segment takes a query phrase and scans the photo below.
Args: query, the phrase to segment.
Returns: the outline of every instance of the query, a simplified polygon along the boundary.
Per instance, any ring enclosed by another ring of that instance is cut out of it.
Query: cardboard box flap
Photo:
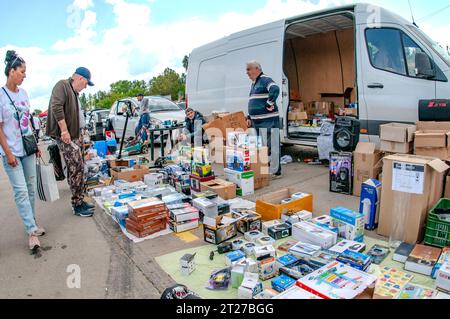
[[[428,122],[420,122],[420,121],[416,123],[417,129],[418,130],[439,130],[450,131],[450,122],[436,122],[432,121]]]
[[[415,132],[415,147],[422,147],[437,148],[446,147],[447,145],[447,132],[442,130],[424,130],[420,131]]]
[[[416,126],[414,125],[399,123],[391,123],[385,124],[380,126],[380,139],[382,140],[395,142],[399,143],[403,143],[412,142],[414,138],[414,134],[416,130]]]
[[[446,163],[441,160],[437,159],[435,159],[428,163],[428,165],[434,169],[436,171],[440,173],[444,173],[445,172],[450,168]]]
[[[355,153],[367,154],[371,154],[375,153],[376,149],[376,144],[372,143],[363,142],[359,142],[356,148]]]
[[[419,156],[406,154],[394,154],[396,155],[391,155],[384,158],[384,160],[398,161],[403,162],[410,162],[416,164],[428,165],[430,162],[436,160],[436,158],[432,157]]]

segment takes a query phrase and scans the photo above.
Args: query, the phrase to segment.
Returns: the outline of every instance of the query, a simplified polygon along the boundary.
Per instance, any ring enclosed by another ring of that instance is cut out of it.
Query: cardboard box
[[[383,172],[380,216],[379,219],[378,234],[387,237],[391,236],[391,226],[393,222],[393,216],[398,216],[405,215],[404,226],[405,228],[403,242],[414,244],[422,240],[427,213],[436,203],[442,196],[445,176],[449,166],[439,159],[409,155],[398,154],[383,158]],[[399,240],[402,238],[395,238]]]
[[[450,156],[450,132],[445,130],[420,130],[415,133],[415,154],[422,156],[436,157],[442,160],[447,160]]]
[[[247,125],[247,121],[245,116],[243,112],[238,112],[236,113],[227,113],[218,115],[216,119],[202,126],[205,132],[210,140],[214,139],[216,137],[220,137],[226,139],[228,132],[239,130],[244,132],[248,129]]]
[[[397,153],[402,153],[406,154],[411,153],[413,146],[414,134],[416,130],[416,125],[405,124],[397,123],[389,123],[391,124],[380,125],[380,150],[384,152]]]
[[[450,198],[450,175],[447,175],[445,178],[445,189],[444,198]]]
[[[247,172],[251,170],[251,165],[250,150],[246,149],[235,149],[231,147],[227,147],[226,152],[226,168],[237,171],[242,172]]]
[[[437,273],[436,282],[436,288],[441,291],[448,293],[450,293],[450,263],[444,263],[440,268]]]
[[[396,123],[389,123],[391,124],[380,125],[380,139],[384,141],[394,142],[399,143],[411,143],[414,139],[414,134],[417,128],[416,125]]]
[[[301,210],[313,211],[313,195],[308,195],[304,197],[297,200],[290,201],[289,203],[282,204],[281,202],[286,199],[291,197],[299,191],[293,188],[286,188],[278,191],[267,194],[260,197],[256,202],[256,212],[262,216],[263,221],[277,220],[281,219],[282,213],[290,211],[303,211]]]
[[[172,220],[169,221],[169,227],[172,231],[176,233],[180,233],[184,232],[198,228],[199,224],[199,219],[194,219],[196,220],[187,221],[178,223]]]
[[[362,186],[362,191],[360,201],[360,208],[359,212],[364,215],[365,219],[365,229],[370,231],[375,230],[378,226],[379,218],[380,204],[382,183],[375,179],[371,179],[364,182]]]
[[[209,182],[215,180],[215,176],[213,176],[202,178],[199,177],[194,175],[190,175],[190,185],[192,190],[196,192],[201,192],[202,187],[201,189],[202,182],[203,183]]]
[[[132,169],[130,171],[129,169],[125,170],[120,170],[120,166],[110,170],[111,176],[112,177],[116,180],[125,180],[129,182],[131,182],[142,181],[145,175],[149,173],[149,166],[137,165]]]
[[[237,223],[232,223],[232,224],[216,227],[212,227],[208,225],[203,224],[204,230],[204,240],[209,243],[216,245],[218,245],[237,236]]]
[[[245,172],[241,172],[235,171],[229,169],[225,169],[224,172],[226,180],[230,182],[234,183],[238,186],[237,193],[238,196],[246,196],[254,194],[254,171]]]
[[[339,237],[349,240],[360,242],[364,242],[364,228],[365,222],[364,215],[358,212],[353,211],[343,207],[338,207],[331,209],[330,215],[332,218],[332,222],[333,226],[338,228],[339,233]]]
[[[222,199],[227,200],[233,199],[236,198],[236,184],[220,179],[216,179],[211,181],[201,183],[201,192],[211,191],[219,195]]]
[[[251,164],[250,168],[254,173],[254,183],[255,191],[269,186],[271,178],[269,165],[270,163],[270,159],[268,155],[268,147],[262,147],[250,153],[251,159]]]
[[[353,154],[354,168],[354,175],[353,196],[360,196],[362,183],[367,180],[377,178],[381,172],[382,168],[382,153],[376,150],[376,145],[373,143],[369,143],[359,142],[357,147]]]

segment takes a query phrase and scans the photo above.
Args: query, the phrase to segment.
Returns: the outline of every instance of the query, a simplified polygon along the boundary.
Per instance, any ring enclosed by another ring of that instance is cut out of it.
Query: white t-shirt
[[[11,92],[5,87],[7,92],[16,106],[19,113],[20,120],[18,119],[16,110],[5,93],[3,89],[0,89],[0,122],[3,123],[3,131],[6,137],[7,143],[14,156],[19,157],[26,156],[23,147],[22,137],[20,128],[24,137],[33,134],[32,130],[29,125],[30,105],[28,96],[25,90],[19,88],[19,92]],[[6,154],[0,145],[0,153],[3,157]]]
[[[40,130],[41,128],[40,121],[38,117],[36,116],[34,116],[33,119],[34,124],[34,128],[37,130]]]

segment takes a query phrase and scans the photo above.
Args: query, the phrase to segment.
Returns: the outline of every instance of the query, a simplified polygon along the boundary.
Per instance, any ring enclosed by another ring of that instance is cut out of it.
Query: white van
[[[245,72],[246,62],[256,60],[262,64],[264,73],[273,78],[283,90],[277,102],[280,107],[283,126],[282,143],[315,146],[320,129],[290,127],[286,121],[290,102],[296,99],[290,94],[297,91],[303,102],[328,101],[343,106],[345,100],[357,105],[357,116],[361,122],[362,139],[376,141],[380,124],[391,122],[412,123],[418,121],[418,102],[422,99],[450,99],[450,57],[447,51],[434,42],[417,27],[398,15],[379,7],[367,4],[354,4],[286,19],[233,34],[217,41],[195,49],[190,55],[187,79],[187,104],[207,115],[216,112],[246,111],[251,83]]]

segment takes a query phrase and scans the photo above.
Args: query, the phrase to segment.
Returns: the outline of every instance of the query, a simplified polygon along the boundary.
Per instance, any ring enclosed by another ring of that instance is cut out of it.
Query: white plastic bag
[[[37,185],[37,191],[40,201],[53,202],[59,199],[59,192],[54,172],[53,164],[47,164],[41,159],[36,163]]]

